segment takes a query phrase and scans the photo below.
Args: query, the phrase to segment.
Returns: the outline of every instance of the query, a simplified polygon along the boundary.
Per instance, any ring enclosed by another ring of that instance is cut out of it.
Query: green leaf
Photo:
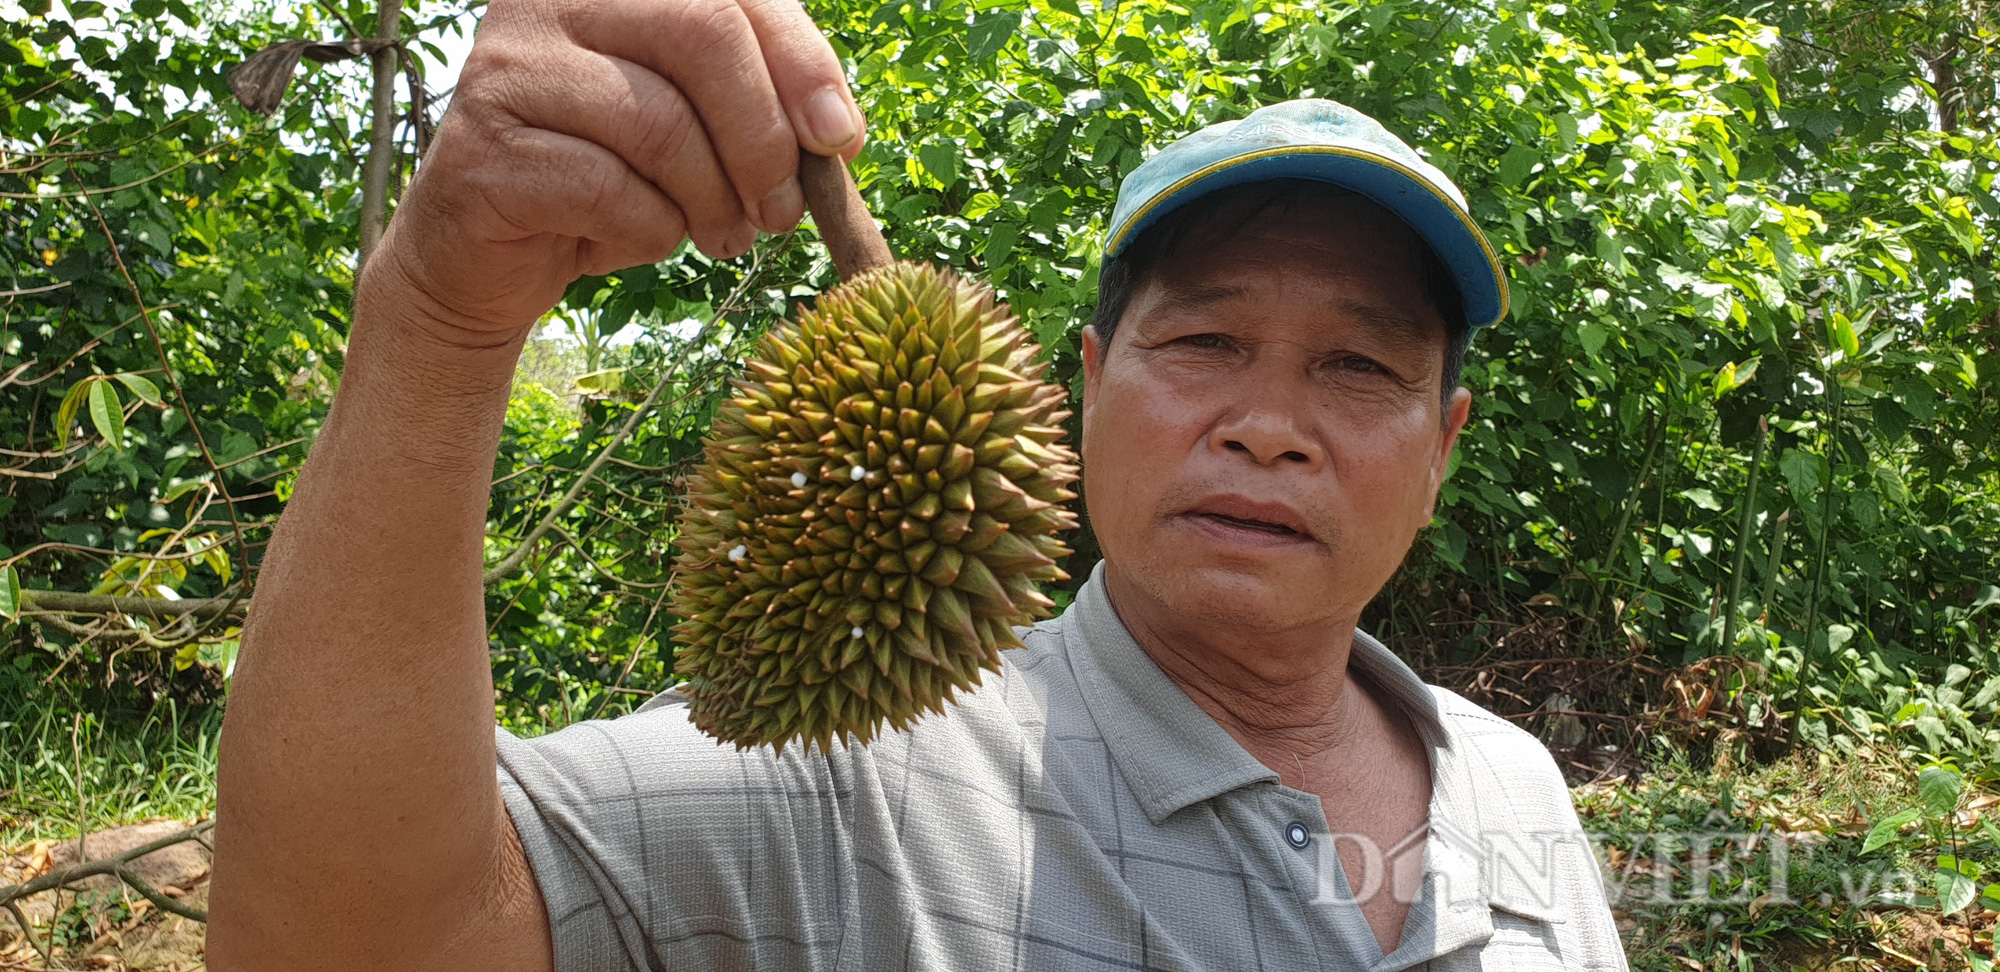
[[[162,405],[162,398],[156,385],[144,376],[134,373],[122,372],[113,376],[137,397],[148,405],[158,407]]]
[[[1761,201],[1754,197],[1739,195],[1731,195],[1726,199],[1725,208],[1731,229],[1737,233],[1746,233],[1763,221],[1764,211]]]
[[[0,616],[12,620],[17,619],[21,606],[21,598],[18,575],[12,564],[0,569]]]
[[[1918,779],[1919,798],[1935,817],[1945,817],[1956,809],[1962,789],[1962,778],[1957,771],[1942,766],[1927,766],[1921,772]]]
[[[1990,584],[1983,586],[1968,609],[1968,614],[1975,614],[1987,608],[2000,603],[2000,586]]]
[[[1839,348],[1851,359],[1859,356],[1859,345],[1858,336],[1853,326],[1853,322],[1844,314],[1836,312],[1829,316],[1828,329],[1831,343]]]
[[[1848,499],[1849,513],[1864,530],[1872,530],[1881,522],[1879,499],[1870,491],[1863,490],[1850,493]]]
[[[1940,866],[1933,876],[1933,886],[1938,898],[1940,911],[1943,915],[1952,915],[1965,908],[1977,894],[1975,880],[1967,876],[1958,869],[1941,866],[1948,856],[1940,858]]]
[[[106,443],[114,450],[122,450],[124,445],[124,420],[121,402],[114,386],[108,381],[100,380],[92,383],[88,398],[88,412],[93,425]]]
[[[1498,176],[1501,185],[1510,187],[1518,186],[1527,178],[1536,162],[1541,159],[1541,152],[1525,143],[1516,143],[1500,158]]]
[[[240,647],[240,641],[234,637],[217,642],[200,645],[195,659],[202,665],[219,670],[225,679],[232,677]]]
[[[965,39],[968,52],[974,61],[985,61],[998,53],[1018,30],[1023,16],[1021,11],[997,11],[977,17],[966,32]]]
[[[1762,358],[1754,356],[1739,364],[1735,362],[1728,363],[1717,370],[1714,382],[1715,395],[1719,398],[1746,383],[1756,374]]]
[[[942,185],[948,189],[956,183],[958,178],[957,165],[960,151],[958,146],[947,143],[933,143],[922,146],[918,151],[918,157],[924,169]]]
[[[976,220],[999,207],[1001,200],[997,194],[983,191],[973,195],[962,214],[968,219]]]
[[[1004,223],[994,227],[987,237],[982,249],[982,255],[989,270],[1002,267],[1008,259],[1018,237],[1018,228],[1012,224]]]
[[[1916,821],[1921,818],[1921,810],[1912,806],[1879,821],[1869,830],[1860,852],[1864,854],[1897,840],[1900,828]]]
[[[626,369],[621,366],[589,372],[578,376],[574,379],[575,388],[588,394],[609,394],[622,390],[625,384]]]
[[[1445,563],[1455,570],[1462,570],[1464,558],[1468,543],[1466,532],[1454,522],[1448,519],[1441,519],[1438,523],[1439,528],[1433,537],[1433,550]]]
[[[886,26],[899,18],[904,7],[908,5],[908,0],[890,0],[877,8],[870,20],[870,27],[881,27]]]
[[[1780,469],[1792,489],[1795,498],[1802,504],[1810,501],[1816,496],[1820,486],[1821,463],[1816,455],[1797,449],[1787,449],[1779,458]]]
[[[1579,341],[1587,355],[1593,358],[1597,356],[1607,342],[1609,334],[1608,329],[1596,320],[1586,319],[1579,325],[1578,332]]]
[[[1573,147],[1579,135],[1578,122],[1575,116],[1566,112],[1554,114],[1550,120],[1556,129],[1556,133],[1562,147],[1565,151]]]
[[[162,256],[168,255],[172,248],[172,235],[167,229],[152,221],[138,218],[132,224],[135,238]]]
[[[1720,511],[1724,507],[1711,490],[1699,486],[1681,491],[1680,495],[1700,508],[1713,511]]]
[[[190,492],[205,485],[205,481],[201,479],[186,479],[174,483],[160,495],[158,502],[162,504],[171,503]]]
[[[85,378],[73,385],[65,395],[58,408],[55,419],[57,443],[59,448],[67,446],[76,418],[76,414],[87,396],[92,385],[102,380],[102,376],[93,375]]]
[[[200,557],[201,561],[217,574],[226,585],[232,578],[232,562],[219,541],[203,551]]]

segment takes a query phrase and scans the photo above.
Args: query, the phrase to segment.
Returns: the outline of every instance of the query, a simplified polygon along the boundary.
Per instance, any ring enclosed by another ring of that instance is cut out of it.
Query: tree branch
[[[22,612],[101,615],[119,614],[160,619],[194,617],[245,616],[250,604],[248,597],[173,599],[72,593],[68,592],[24,589],[20,592]]]
[[[491,587],[509,575],[525,561],[541,538],[577,504],[589,484],[607,462],[613,461],[613,454],[637,429],[675,377],[673,369],[669,368],[586,467],[581,471],[568,489],[551,509],[522,539],[520,543],[483,575],[484,586]],[[699,347],[732,307],[748,293],[754,280],[760,275],[762,250],[754,247],[751,255],[752,263],[735,288],[721,303],[711,317],[690,341],[690,346]]]
[[[23,937],[40,957],[45,966],[49,966],[52,961],[48,947],[36,939],[32,925],[26,916],[15,902],[9,901],[5,906],[22,932]]]
[[[137,306],[139,317],[153,345],[162,369],[162,376],[172,391],[187,422],[187,426],[206,464],[214,475],[214,486],[219,492],[228,513],[233,536],[238,546],[243,583],[248,586],[253,570],[247,550],[243,548],[244,530],[235,499],[228,493],[222,469],[200,428],[182,385],[174,374],[171,362],[147,304],[122,256],[122,251],[99,207],[89,196],[85,195],[82,200],[92,213],[109,248],[110,253]],[[74,178],[77,174],[72,164],[68,169]],[[110,443],[115,448],[123,448],[121,443]]]
[[[108,858],[80,863],[16,885],[0,888],[0,904],[11,908],[15,901],[37,893],[67,886],[88,877],[107,874],[115,876],[163,910],[191,920],[206,922],[207,912],[178,903],[131,872],[130,863],[162,849],[199,838],[216,825],[213,819]]]
[[[525,535],[519,544],[483,575],[483,583],[490,588],[520,566],[543,536],[580,500],[589,483],[614,453],[636,430],[666,387],[672,383],[673,375],[670,369],[654,386],[602,449],[580,473],[565,493],[536,526]]]
[[[61,281],[56,283],[43,286],[6,290],[0,290],[0,298],[11,298],[47,292],[70,287],[73,281]]]

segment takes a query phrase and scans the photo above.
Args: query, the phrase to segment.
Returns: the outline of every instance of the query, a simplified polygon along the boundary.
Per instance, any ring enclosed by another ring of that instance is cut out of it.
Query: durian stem
[[[841,159],[801,150],[799,177],[806,202],[842,281],[894,262],[894,257]]]

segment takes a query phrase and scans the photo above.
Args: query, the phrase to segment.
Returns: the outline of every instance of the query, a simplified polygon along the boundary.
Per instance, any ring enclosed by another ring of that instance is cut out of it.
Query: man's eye
[[[1202,333],[1185,336],[1177,339],[1177,343],[1204,349],[1220,349],[1226,347],[1228,343],[1228,339],[1222,335],[1213,333]]]
[[[1349,355],[1340,359],[1337,364],[1341,369],[1370,374],[1387,374],[1388,370],[1375,361],[1361,356]]]

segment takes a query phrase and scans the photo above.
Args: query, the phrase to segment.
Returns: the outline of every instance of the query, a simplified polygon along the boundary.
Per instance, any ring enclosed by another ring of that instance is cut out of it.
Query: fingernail
[[[805,206],[801,188],[796,178],[788,178],[785,182],[768,194],[762,201],[759,208],[761,226],[767,232],[784,232],[797,224],[803,216]]]
[[[730,235],[726,244],[728,257],[732,259],[743,255],[751,250],[756,240],[757,230],[745,223],[740,225]]]
[[[822,148],[832,150],[846,147],[859,134],[861,119],[836,87],[829,86],[813,96],[806,105],[806,120],[811,133]]]

